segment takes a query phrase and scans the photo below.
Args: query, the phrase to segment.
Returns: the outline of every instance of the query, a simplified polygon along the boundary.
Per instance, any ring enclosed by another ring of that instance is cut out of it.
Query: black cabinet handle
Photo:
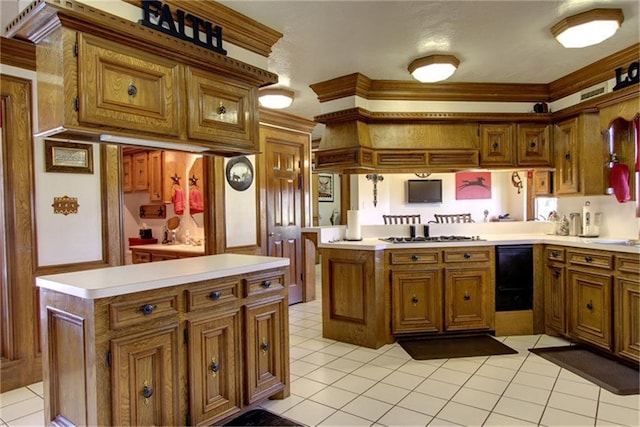
[[[586,308],[589,310],[592,310],[593,309],[593,305],[591,300],[590,299],[589,303],[586,304]]]
[[[498,143],[494,141],[492,145],[492,149],[494,149],[494,150],[498,148],[499,146],[499,144]]]
[[[129,96],[133,97],[137,95],[137,91],[138,91],[136,86],[132,84],[131,83],[128,87],[127,92]]]
[[[470,259],[471,258],[471,254],[470,253],[466,253],[462,256],[466,259]]]
[[[209,369],[212,373],[212,375],[214,375],[218,372],[220,368],[219,364],[214,361],[212,361],[211,366],[210,364]]]
[[[269,345],[266,341],[266,339],[263,339],[263,341],[261,345],[261,349],[263,354],[267,354],[266,353],[269,349]]]
[[[154,392],[153,388],[147,385],[144,385],[142,394],[145,399],[149,399],[153,394]]]
[[[554,250],[554,251],[551,252],[551,255],[553,258],[557,258],[559,256],[559,252]]]
[[[585,262],[590,263],[593,261],[592,257],[590,256],[585,256],[584,258]]]
[[[420,256],[415,254],[413,254],[411,258],[414,261],[418,261],[420,258]]]
[[[151,304],[145,304],[140,308],[140,312],[141,310],[144,316],[152,314],[156,307],[157,306],[155,306]]]
[[[416,295],[413,295],[412,300],[412,302],[414,305],[417,304],[419,300]]]
[[[218,300],[221,296],[221,291],[214,291],[209,294],[209,298],[213,299],[214,300]]]
[[[262,287],[266,289],[270,287],[271,285],[271,281],[269,280],[264,280],[261,284]]]
[[[468,293],[465,293],[463,297],[463,298],[465,301],[469,301],[471,297],[470,296]]]
[[[571,155],[570,153],[566,153],[565,156],[564,156],[567,161],[571,159]]]
[[[530,148],[535,148],[536,146],[536,142],[532,141],[530,143]]]
[[[559,278],[561,273],[560,270],[561,269],[555,269],[553,275],[555,279],[558,279]]]

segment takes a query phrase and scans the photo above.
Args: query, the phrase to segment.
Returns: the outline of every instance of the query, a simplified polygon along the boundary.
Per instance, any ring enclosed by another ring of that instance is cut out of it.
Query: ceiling
[[[284,111],[310,120],[321,113],[320,104],[309,85],[357,72],[375,80],[413,80],[406,68],[413,59],[435,53],[453,54],[461,61],[458,70],[447,82],[518,83],[549,83],[640,41],[640,3],[636,0],[580,0],[558,1],[543,0],[407,1],[328,1],[306,0],[282,1],[256,0],[220,0],[219,2],[282,33],[283,37],[275,44],[268,60],[268,70],[279,75],[279,86],[290,87],[295,93],[294,103]],[[580,49],[565,49],[554,39],[549,29],[561,19],[594,8],[622,8],[624,16],[622,27],[613,37],[598,45]]]

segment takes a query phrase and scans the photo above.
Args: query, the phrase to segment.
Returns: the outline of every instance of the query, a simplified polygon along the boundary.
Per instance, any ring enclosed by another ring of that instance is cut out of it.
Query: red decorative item
[[[456,192],[456,200],[473,199],[491,199],[491,172],[461,172],[455,174]]]

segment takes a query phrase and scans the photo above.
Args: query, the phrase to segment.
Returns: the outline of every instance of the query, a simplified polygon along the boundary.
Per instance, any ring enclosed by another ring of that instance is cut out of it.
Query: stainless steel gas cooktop
[[[482,239],[478,236],[470,236],[452,235],[447,236],[435,236],[425,237],[421,236],[409,237],[390,237],[380,238],[380,240],[391,243],[427,243],[448,242],[471,241],[483,241],[486,239]]]

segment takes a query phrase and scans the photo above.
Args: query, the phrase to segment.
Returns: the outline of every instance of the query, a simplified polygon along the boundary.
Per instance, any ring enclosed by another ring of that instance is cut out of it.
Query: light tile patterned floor
[[[520,353],[512,355],[423,361],[415,361],[397,344],[388,345],[376,350],[351,345],[322,338],[321,304],[319,300],[290,307],[291,361],[291,395],[288,399],[264,402],[263,407],[310,426],[536,426],[640,426],[640,396],[617,396],[527,351],[531,348],[566,344],[563,340],[544,335],[499,337],[502,341]],[[0,419],[3,425],[43,425],[42,383],[0,394]]]

